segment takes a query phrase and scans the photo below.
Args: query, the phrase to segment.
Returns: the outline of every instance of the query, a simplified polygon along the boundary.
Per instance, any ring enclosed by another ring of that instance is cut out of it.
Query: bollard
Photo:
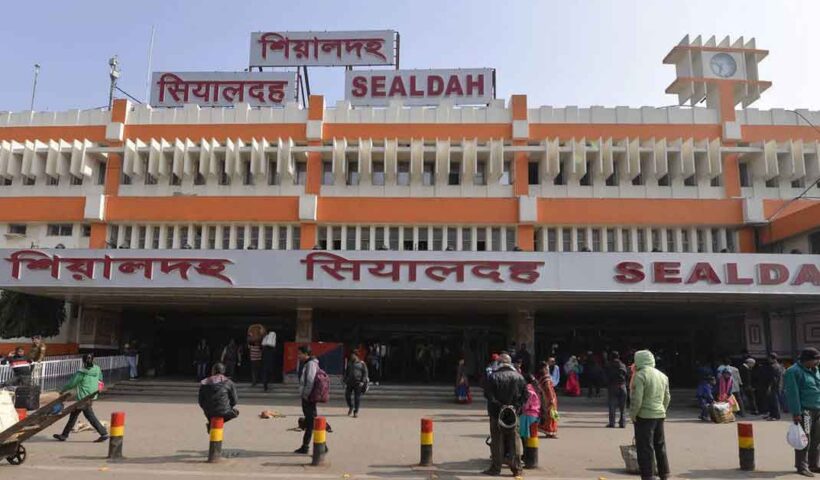
[[[420,449],[420,466],[431,466],[433,463],[433,420],[429,418],[421,418]]]
[[[754,471],[755,469],[753,425],[750,423],[738,423],[737,427],[738,435],[739,459],[740,465],[740,469],[744,471]]]
[[[122,459],[124,430],[125,414],[124,412],[113,412],[111,416],[108,457],[109,461],[114,461]]]
[[[209,434],[210,438],[210,442],[208,456],[208,463],[217,463],[221,461],[222,457],[222,447],[223,437],[224,419],[221,417],[212,417],[210,420],[210,430]]]
[[[27,416],[27,409],[25,408],[18,408],[14,409],[16,410],[18,417],[18,421],[23,421]]]
[[[327,451],[326,438],[326,427],[327,425],[325,417],[316,417],[314,421],[313,442],[312,462],[311,463],[312,466],[320,466],[326,464],[326,455]]]
[[[538,448],[539,444],[538,433],[538,423],[534,423],[530,425],[529,435],[525,440],[523,455],[524,468],[531,469],[538,468]]]

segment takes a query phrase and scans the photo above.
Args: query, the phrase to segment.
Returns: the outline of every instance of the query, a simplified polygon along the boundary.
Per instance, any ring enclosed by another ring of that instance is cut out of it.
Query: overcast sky
[[[240,71],[247,66],[250,31],[304,30],[395,29],[401,34],[401,67],[406,68],[447,68],[496,67],[499,99],[518,92],[529,95],[529,105],[666,106],[677,100],[663,91],[674,78],[674,67],[660,63],[667,52],[685,35],[757,37],[757,47],[771,51],[760,67],[760,78],[774,83],[754,107],[820,109],[820,64],[813,50],[819,46],[815,26],[820,14],[820,2],[779,0],[653,0],[547,1],[483,0],[343,1],[140,0],[136,2],[31,0],[7,3],[0,33],[0,110],[28,110],[35,62],[42,65],[35,106],[38,111],[97,107],[107,104],[108,58],[118,53],[122,67],[121,88],[140,99],[145,99],[149,36],[152,24],[156,29],[152,70],[179,71]],[[324,94],[331,105],[343,97],[344,70],[337,68],[316,67],[309,71],[313,93]]]

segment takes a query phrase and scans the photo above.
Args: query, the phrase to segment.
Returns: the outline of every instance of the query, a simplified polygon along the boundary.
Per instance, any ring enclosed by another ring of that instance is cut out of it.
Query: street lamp
[[[31,99],[30,106],[30,110],[34,111],[34,106],[36,90],[40,69],[40,65],[35,63],[34,68],[34,78]]]
[[[119,66],[118,55],[115,55],[109,59],[110,74],[110,83],[109,98],[108,107],[110,111],[113,104],[113,97],[116,86],[117,81],[120,76],[120,71]]]

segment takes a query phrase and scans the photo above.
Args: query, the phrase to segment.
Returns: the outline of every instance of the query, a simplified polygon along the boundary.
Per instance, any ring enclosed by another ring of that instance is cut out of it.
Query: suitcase
[[[40,405],[40,385],[32,385],[30,386],[20,386],[15,389],[15,399],[14,404],[15,408],[24,408],[30,411],[39,409]]]

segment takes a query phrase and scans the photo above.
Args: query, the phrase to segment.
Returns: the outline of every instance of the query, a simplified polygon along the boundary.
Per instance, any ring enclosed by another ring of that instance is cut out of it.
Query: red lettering
[[[403,81],[402,76],[397,75],[393,79],[388,95],[388,96],[392,97],[397,95],[397,94],[403,97],[407,95]]]
[[[726,284],[731,285],[749,285],[753,284],[753,278],[743,278],[739,277],[738,271],[738,267],[737,263],[727,263],[726,266]]]
[[[352,81],[352,92],[351,92],[354,97],[363,97],[367,95],[367,79],[362,76],[355,76]]]
[[[615,269],[617,273],[614,278],[618,283],[639,283],[645,279],[645,275],[642,264],[635,262],[621,262],[616,265]]]
[[[421,97],[425,96],[423,91],[418,89],[416,84],[417,76],[413,74],[410,78],[410,96],[415,97]]]
[[[463,96],[464,94],[458,75],[451,75],[449,80],[447,86],[445,93],[445,96],[450,96],[456,94],[459,96]]]
[[[441,76],[435,75],[431,75],[427,77],[427,96],[436,96],[441,95],[444,89],[444,80]]]
[[[820,286],[820,270],[818,270],[817,266],[813,264],[803,264],[792,282],[792,285],[798,286],[808,282],[815,286]]]
[[[761,285],[777,285],[785,283],[788,279],[789,272],[787,268],[780,264],[762,263],[758,265],[758,283]]]
[[[652,280],[656,283],[681,283],[682,279],[679,277],[680,273],[680,262],[653,262],[653,269],[654,275]]]
[[[371,79],[372,97],[385,97],[386,76],[372,76]]]
[[[480,96],[484,96],[484,74],[478,74],[474,80],[473,75],[467,75],[466,78],[467,95],[473,95],[473,88],[477,89],[475,95]]]
[[[698,262],[693,268],[692,272],[686,282],[688,284],[696,283],[700,281],[705,281],[709,284],[720,284],[721,282],[717,274],[709,263],[705,262]]]

